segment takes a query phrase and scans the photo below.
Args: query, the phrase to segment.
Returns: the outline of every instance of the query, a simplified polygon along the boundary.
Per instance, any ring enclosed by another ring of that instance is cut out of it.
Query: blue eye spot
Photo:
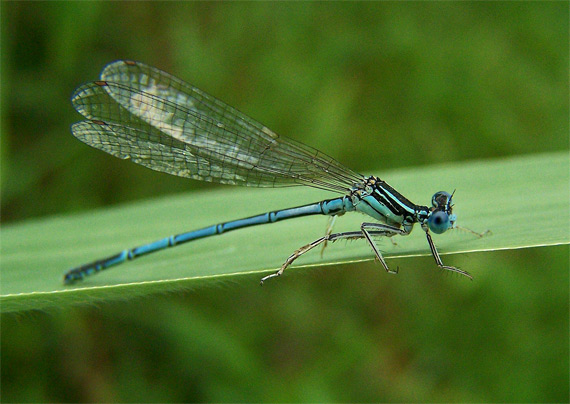
[[[428,223],[429,229],[433,232],[437,234],[442,234],[451,227],[449,215],[443,211],[435,211],[428,219]]]

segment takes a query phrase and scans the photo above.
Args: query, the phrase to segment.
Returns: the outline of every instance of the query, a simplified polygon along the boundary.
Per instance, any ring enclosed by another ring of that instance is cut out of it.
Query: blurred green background
[[[495,158],[568,149],[569,70],[569,15],[567,2],[362,2],[349,3],[195,2],[1,2],[1,213],[2,226],[158,196],[215,186],[160,174],[112,157],[83,145],[70,135],[69,125],[80,119],[69,104],[70,93],[82,82],[94,80],[105,64],[117,58],[139,60],[166,70],[229,103],[281,134],[312,145],[358,171],[382,176],[382,170],[452,161]],[[431,257],[395,260],[390,264],[413,269],[392,277],[372,263],[303,271],[280,279],[278,287],[259,289],[256,276],[180,294],[56,311],[1,316],[2,402],[112,401],[151,402],[174,401],[305,401],[398,402],[402,401],[567,402],[569,398],[569,279],[568,246],[448,256],[445,263],[468,268],[476,277],[472,283],[435,271]],[[478,267],[494,268],[478,275]]]

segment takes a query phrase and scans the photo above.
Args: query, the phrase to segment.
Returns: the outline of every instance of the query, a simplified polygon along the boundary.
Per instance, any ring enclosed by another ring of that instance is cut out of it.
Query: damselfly
[[[284,263],[278,271],[262,278],[261,283],[270,278],[278,276],[299,257],[317,246],[343,239],[364,239],[387,272],[395,273],[388,266],[374,240],[378,236],[408,235],[418,222],[425,232],[430,250],[438,267],[472,278],[468,272],[443,264],[430,233],[441,234],[455,226],[456,217],[452,212],[452,194],[440,190],[433,195],[430,207],[414,204],[382,180],[373,176],[365,177],[347,168],[321,152],[298,142],[279,136],[263,125],[213,97],[177,78],[150,66],[132,61],[115,61],[104,67],[99,80],[80,86],[72,95],[72,105],[87,119],[71,126],[73,135],[87,144],[122,159],[127,159],[157,171],[204,181],[259,187],[277,187],[304,185],[344,194],[339,197],[223,223],[166,238],[138,247],[124,250],[115,255],[71,269],[64,276],[65,283],[70,284],[107,268],[168,247],[246,227],[311,215],[328,215],[334,217],[354,211],[366,214],[377,222],[363,222],[357,231],[332,233],[332,222],[324,236],[296,250]]]

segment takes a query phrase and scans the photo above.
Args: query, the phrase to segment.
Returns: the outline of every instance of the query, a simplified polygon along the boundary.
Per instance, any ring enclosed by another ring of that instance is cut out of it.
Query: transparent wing
[[[87,84],[77,89],[72,99],[73,104],[80,113],[91,120],[73,126],[73,134],[85,143],[122,158],[127,158],[153,169],[176,175],[207,181],[244,185],[272,187],[302,184],[342,192],[361,180],[362,176],[350,170],[317,150],[277,135],[261,124],[211,96],[168,74],[146,65],[133,62],[118,61],[110,64],[103,70],[100,81]]]
[[[129,112],[116,103],[100,85],[87,84],[78,88],[72,99],[76,109],[90,120],[76,123],[72,127],[72,134],[84,143],[122,159],[129,159],[136,163],[158,171],[192,179],[236,185],[272,186],[273,176],[258,176],[248,179],[251,169],[235,167],[231,171],[224,162],[223,157],[206,159],[193,153],[194,147],[163,132]]]

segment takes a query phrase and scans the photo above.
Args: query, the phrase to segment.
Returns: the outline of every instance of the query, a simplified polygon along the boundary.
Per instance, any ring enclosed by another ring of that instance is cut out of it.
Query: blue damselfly
[[[331,223],[323,237],[298,249],[289,257],[278,271],[262,278],[261,282],[279,275],[299,257],[317,246],[343,239],[365,239],[386,271],[394,273],[387,265],[373,238],[381,236],[408,235],[418,222],[425,232],[430,250],[438,267],[472,278],[468,272],[443,264],[429,231],[440,234],[455,226],[456,217],[452,212],[452,194],[440,190],[433,195],[430,207],[414,204],[378,177],[360,175],[319,151],[298,142],[279,136],[263,125],[224,103],[181,80],[150,66],[132,61],[115,61],[104,67],[99,80],[85,84],[76,89],[72,97],[73,107],[87,119],[71,126],[73,135],[87,144],[122,159],[129,159],[136,163],[161,172],[204,181],[259,187],[277,187],[303,185],[344,194],[339,197],[228,222],[172,236],[71,269],[63,277],[67,285],[107,268],[168,247],[246,227],[310,215],[328,215],[333,217],[354,211],[366,214],[376,221],[362,223],[358,231],[333,233]]]

